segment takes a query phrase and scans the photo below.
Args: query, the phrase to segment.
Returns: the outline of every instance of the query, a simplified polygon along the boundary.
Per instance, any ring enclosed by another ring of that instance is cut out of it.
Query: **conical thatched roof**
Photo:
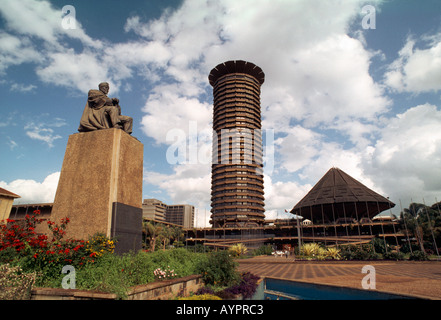
[[[313,221],[336,221],[337,219],[348,218],[359,220],[362,218],[370,218],[387,209],[394,207],[395,204],[367,187],[338,168],[331,168],[317,183],[304,198],[297,203],[291,211],[291,213],[300,215]]]

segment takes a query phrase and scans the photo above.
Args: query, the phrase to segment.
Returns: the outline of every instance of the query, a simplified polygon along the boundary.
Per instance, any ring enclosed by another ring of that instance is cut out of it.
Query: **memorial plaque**
[[[132,251],[139,251],[142,247],[142,208],[130,206],[122,203],[114,202],[113,205],[112,216],[111,237],[116,240],[115,253],[120,254]]]

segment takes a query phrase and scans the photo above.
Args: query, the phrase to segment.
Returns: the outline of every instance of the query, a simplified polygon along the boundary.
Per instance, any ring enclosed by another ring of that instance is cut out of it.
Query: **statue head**
[[[100,83],[98,87],[99,87],[99,90],[105,94],[107,94],[109,91],[109,84],[107,82],[104,82]]]

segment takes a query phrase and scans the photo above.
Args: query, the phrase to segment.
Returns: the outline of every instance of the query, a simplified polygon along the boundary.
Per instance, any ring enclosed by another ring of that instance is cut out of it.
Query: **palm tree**
[[[148,238],[149,242],[149,246],[151,251],[154,251],[155,249],[156,244],[156,240],[160,233],[162,229],[162,225],[158,224],[154,224],[153,222],[149,221],[145,221],[143,224],[143,232],[145,232],[146,236],[146,241]]]
[[[160,230],[159,234],[159,238],[163,245],[163,250],[167,249],[166,248],[166,245],[170,243],[170,239],[172,234],[169,226],[164,225],[162,229]]]
[[[441,214],[438,202],[431,206],[426,206],[425,204],[415,203],[411,203],[408,208],[404,209],[401,215],[401,221],[406,224],[405,226],[416,239],[422,251],[424,251],[424,242],[431,243],[434,250],[438,253],[438,248],[441,243]]]
[[[172,226],[171,229],[171,241],[172,239],[174,244],[176,241],[176,246],[179,245],[180,240],[184,237],[184,233],[181,227],[177,226]]]

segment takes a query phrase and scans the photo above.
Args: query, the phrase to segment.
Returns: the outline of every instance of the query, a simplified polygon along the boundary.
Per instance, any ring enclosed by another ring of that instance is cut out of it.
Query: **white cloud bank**
[[[376,177],[375,183],[388,192],[391,198],[408,200],[412,197],[418,197],[418,201],[422,202],[422,197],[426,196],[431,204],[435,202],[436,196],[440,201],[441,179],[441,110],[433,105],[425,104],[411,108],[392,119],[381,132],[381,136],[377,141],[374,147],[370,148],[371,154],[363,165],[365,172]]]
[[[399,92],[410,92],[417,93],[441,90],[441,33],[433,36],[424,37],[425,43],[427,43],[427,47],[423,49],[416,48],[417,41],[410,37],[407,39],[406,43],[400,51],[399,56],[389,67],[388,71],[385,75],[385,83],[393,89]]]
[[[13,204],[42,203],[50,203],[54,201],[55,195],[59,180],[60,172],[56,172],[49,175],[41,182],[33,180],[23,179],[19,179],[12,181],[8,183],[4,181],[0,181],[0,187],[17,194],[22,198],[15,199]]]

